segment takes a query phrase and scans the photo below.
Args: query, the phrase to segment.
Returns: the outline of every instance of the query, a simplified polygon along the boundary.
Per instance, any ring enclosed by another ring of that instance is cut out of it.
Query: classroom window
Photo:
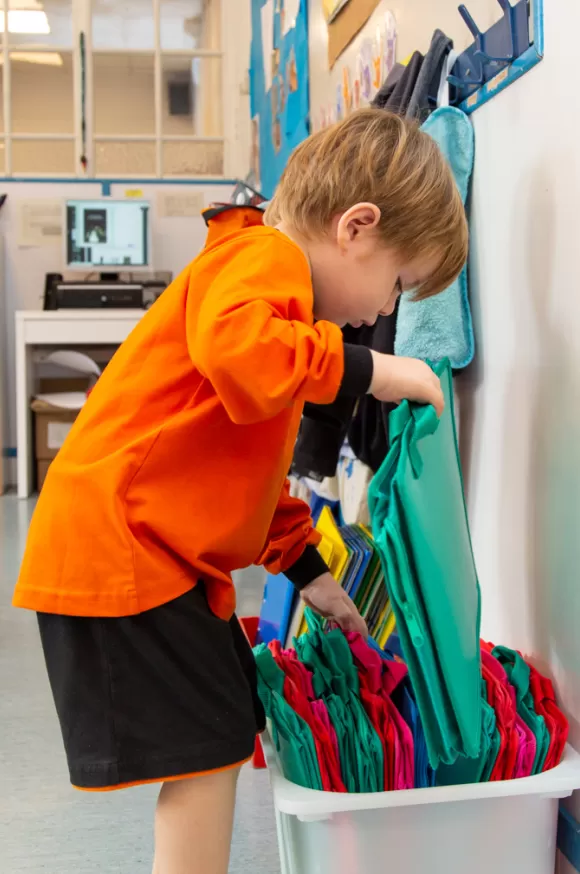
[[[70,140],[42,139],[31,139],[21,140],[14,137],[12,144],[12,168],[15,175],[27,174],[52,176],[57,175],[69,176],[74,173],[75,157],[74,141]]]
[[[224,170],[223,66],[221,0],[42,0],[0,0],[0,173],[10,175],[67,175],[104,177],[223,176]]]
[[[92,44],[95,49],[123,49],[129,51],[145,49],[153,50],[155,46],[155,33],[153,0],[128,0],[128,2],[119,2],[119,0],[92,0]]]
[[[155,104],[153,98],[155,86],[155,65],[153,56],[143,53],[132,52],[123,54],[109,53],[94,53],[93,69],[94,132],[96,137],[100,135],[155,135]]]
[[[29,46],[48,48],[55,47],[73,49],[73,4],[72,0],[16,0],[8,0],[8,21],[9,41],[12,46],[24,47]],[[0,9],[0,31],[4,36],[5,28],[5,11]]]
[[[156,150],[154,142],[125,141],[120,139],[107,141],[97,141],[95,145],[95,171],[98,176],[120,175],[127,176],[154,176],[156,172]]]
[[[223,132],[222,106],[219,97],[222,88],[221,75],[221,59],[212,57],[197,57],[166,55],[162,57],[162,109],[161,126],[163,135],[180,136],[221,137]]]
[[[73,62],[72,53],[49,51],[17,51],[9,53],[11,97],[11,131],[15,134],[74,134],[74,95]]]
[[[164,142],[163,151],[163,175],[168,177],[219,176],[223,174],[223,148],[221,143],[211,142],[176,141]]]
[[[210,50],[219,51],[221,47],[221,3],[216,0],[165,0],[160,0],[160,45],[162,50]]]

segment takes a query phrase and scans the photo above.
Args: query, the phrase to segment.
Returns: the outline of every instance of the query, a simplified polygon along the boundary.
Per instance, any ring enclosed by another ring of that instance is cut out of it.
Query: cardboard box
[[[34,414],[35,430],[35,455],[36,461],[50,461],[55,458],[59,450],[62,446],[78,414],[78,410],[64,409],[54,406],[42,400],[36,399],[30,404]]]
[[[36,465],[36,487],[39,492],[42,488],[51,463],[51,461],[38,461]]]
[[[31,407],[34,418],[35,446],[35,458],[38,490],[42,489],[51,461],[55,458],[65,441],[86,399],[87,394],[94,384],[101,372],[99,366],[85,354],[69,350],[64,350],[51,353],[45,358],[45,363],[74,372],[74,376],[44,378],[39,382],[40,393],[32,400]]]

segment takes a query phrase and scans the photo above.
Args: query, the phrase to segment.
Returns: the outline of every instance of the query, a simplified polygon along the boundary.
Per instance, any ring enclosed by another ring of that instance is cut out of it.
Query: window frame
[[[104,180],[132,179],[201,182],[222,181],[228,178],[228,171],[232,152],[228,145],[230,131],[226,109],[226,84],[227,68],[225,46],[232,29],[225,26],[228,19],[227,0],[214,0],[220,4],[220,49],[161,49],[161,0],[152,0],[154,31],[154,45],[152,49],[94,48],[92,38],[92,0],[72,0],[73,46],[45,45],[32,43],[20,44],[11,42],[7,26],[2,34],[4,131],[0,135],[0,142],[4,141],[5,165],[3,176],[7,178],[70,178]],[[11,53],[19,51],[34,53],[59,53],[72,55],[74,132],[45,134],[30,132],[15,134],[12,129]],[[99,134],[95,133],[94,62],[96,55],[130,54],[152,56],[154,63],[154,88],[155,130],[153,134]],[[163,59],[170,56],[190,59],[203,58],[218,58],[221,66],[221,136],[202,136],[195,134],[163,134]],[[217,176],[196,175],[192,176],[167,174],[163,173],[163,148],[167,142],[218,143],[222,144],[223,172]],[[20,141],[59,141],[74,142],[75,170],[70,173],[13,172],[13,144]],[[155,143],[155,173],[150,175],[121,173],[96,173],[96,158],[97,144],[106,142],[124,143],[144,142]],[[85,35],[85,134],[83,138],[81,36]],[[0,0],[0,11],[4,10],[4,21],[8,22],[9,0]],[[83,141],[86,142],[86,170],[82,167]]]

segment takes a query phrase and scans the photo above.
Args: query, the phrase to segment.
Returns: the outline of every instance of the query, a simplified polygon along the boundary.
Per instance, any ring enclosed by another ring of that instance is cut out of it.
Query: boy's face
[[[373,325],[379,315],[391,315],[401,292],[415,287],[430,277],[437,267],[436,258],[418,258],[411,262],[404,259],[395,251],[387,248],[377,235],[376,228],[380,213],[374,204],[357,204],[333,222],[331,233],[325,240],[309,245],[315,301],[314,313],[316,318],[331,321],[341,326],[348,324],[358,327],[364,324]]]

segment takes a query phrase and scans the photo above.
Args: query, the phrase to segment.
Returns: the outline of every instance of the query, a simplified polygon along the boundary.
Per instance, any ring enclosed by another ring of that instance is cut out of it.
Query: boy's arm
[[[301,500],[290,495],[290,485],[287,479],[283,487],[268,534],[266,543],[257,563],[264,566],[268,572],[274,574],[285,573],[297,589],[302,589],[318,576],[329,571],[327,566],[316,548],[321,538],[319,534],[313,527],[309,506]]]
[[[283,572],[299,591],[306,604],[324,617],[335,621],[346,631],[355,631],[366,637],[367,633],[366,625],[352,601],[332,576],[326,564],[316,549],[320,536],[313,527],[308,504],[289,495],[289,481],[286,479],[268,535],[268,541],[258,561],[271,573],[276,574]]]
[[[210,285],[198,311],[188,300],[187,335],[189,351],[194,364],[211,383],[232,421],[238,424],[248,424],[272,418],[294,402],[307,401],[324,404],[334,401],[340,388],[354,395],[365,394],[372,375],[372,361],[369,351],[351,347],[346,356],[339,326],[323,321],[309,325],[313,304],[308,262],[297,254],[294,245],[268,236],[251,243],[246,239],[232,242],[228,248],[228,261]]]

